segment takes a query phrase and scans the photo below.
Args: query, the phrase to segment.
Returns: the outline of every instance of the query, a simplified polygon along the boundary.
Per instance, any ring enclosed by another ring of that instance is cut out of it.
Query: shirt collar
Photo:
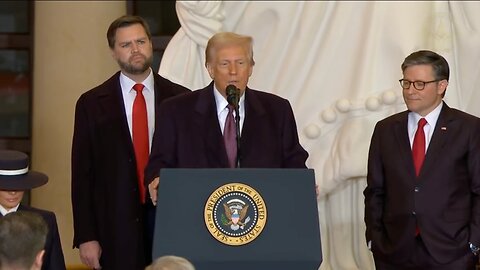
[[[413,117],[413,122],[416,125],[421,118],[425,118],[430,126],[433,127],[435,126],[442,108],[443,106],[443,102],[439,102],[441,103],[433,110],[430,113],[423,117],[417,113],[415,112],[411,112],[411,116]]]
[[[216,105],[217,111],[217,115],[218,115],[227,107],[228,103],[228,102],[225,97],[223,97],[219,90],[216,88],[215,84],[213,84],[214,90],[214,94]],[[245,92],[246,92],[245,90],[243,94],[240,98],[239,103],[239,108],[240,108],[244,107],[245,97]]]
[[[4,216],[10,213],[15,212],[17,211],[20,204],[17,205],[17,206],[9,210],[6,210],[1,204],[0,207],[0,212],[2,215],[3,216]]]
[[[134,91],[133,87],[137,82],[134,81],[121,72],[120,75],[120,84],[121,84],[123,88],[122,90],[127,92]],[[154,87],[154,81],[153,72],[150,67],[150,72],[146,79],[143,82],[139,82],[141,83],[145,86],[144,91],[153,91]]]

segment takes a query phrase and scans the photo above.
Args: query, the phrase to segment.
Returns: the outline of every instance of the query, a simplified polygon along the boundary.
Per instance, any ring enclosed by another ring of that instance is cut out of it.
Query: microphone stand
[[[236,134],[237,151],[236,162],[236,168],[240,168],[241,160],[240,138],[240,120],[239,107],[240,93],[240,89],[235,86],[236,85],[231,84],[226,87],[225,93],[226,91],[226,96],[228,103],[234,107],[235,113]]]
[[[236,168],[240,168],[241,155],[240,140],[240,123],[239,106],[238,99],[235,101],[237,101],[234,107],[235,111],[235,115],[236,131],[237,152],[236,164]]]

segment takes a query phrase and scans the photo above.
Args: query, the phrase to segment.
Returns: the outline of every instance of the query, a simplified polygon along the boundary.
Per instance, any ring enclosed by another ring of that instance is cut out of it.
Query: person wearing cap
[[[33,212],[42,216],[48,226],[48,232],[45,245],[45,253],[43,259],[43,263],[42,270],[61,270],[66,269],[55,214],[52,212],[28,206],[21,203],[25,191],[41,186],[47,183],[48,179],[47,175],[35,171],[29,170],[29,159],[26,154],[18,151],[8,150],[0,150],[0,218],[17,211]]]

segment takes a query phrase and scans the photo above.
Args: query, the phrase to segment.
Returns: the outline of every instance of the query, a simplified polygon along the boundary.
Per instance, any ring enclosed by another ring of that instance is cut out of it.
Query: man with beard
[[[153,133],[157,125],[156,116],[161,102],[167,98],[190,90],[173,83],[153,72],[151,67],[153,54],[151,36],[147,23],[139,16],[123,16],[113,21],[107,32],[107,37],[112,56],[119,63],[120,71],[100,85],[82,94],[76,105],[72,152],[72,202],[74,225],[74,235],[73,246],[79,248],[81,261],[92,269],[138,270],[143,269],[151,262],[151,249],[153,236],[154,208],[150,200],[146,200],[145,189],[143,185],[143,173],[149,155]]]

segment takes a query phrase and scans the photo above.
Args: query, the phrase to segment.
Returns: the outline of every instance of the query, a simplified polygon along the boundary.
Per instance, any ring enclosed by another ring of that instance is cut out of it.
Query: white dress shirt
[[[12,213],[17,211],[20,204],[16,204],[18,205],[16,206],[15,207],[10,209],[11,210],[6,210],[1,204],[0,206],[0,212],[2,215],[3,216],[8,215],[6,214]]]
[[[214,93],[217,110],[217,113],[218,119],[222,133],[223,135],[226,118],[228,114],[228,107],[227,109],[228,102],[225,97],[222,96],[215,86],[214,87]],[[241,134],[245,117],[245,92],[244,92],[239,101],[240,126],[240,134]],[[235,112],[234,111],[234,116],[236,116]]]
[[[425,147],[425,151],[427,151],[437,121],[443,105],[442,101],[434,110],[424,117],[428,123],[424,126],[425,138],[426,142]],[[410,142],[411,147],[413,146],[413,142],[416,131],[418,127],[418,121],[422,118],[419,114],[414,112],[410,112],[408,116],[408,131]]]
[[[154,83],[154,79],[153,74],[150,68],[150,73],[146,79],[142,82],[140,82],[144,85],[143,94],[145,99],[147,110],[148,127],[149,143],[149,149],[151,149],[153,135],[155,127],[155,102]],[[120,76],[120,85],[121,85],[125,111],[130,132],[131,138],[133,138],[132,131],[132,118],[133,104],[136,96],[136,92],[132,87],[137,83],[121,73]]]

